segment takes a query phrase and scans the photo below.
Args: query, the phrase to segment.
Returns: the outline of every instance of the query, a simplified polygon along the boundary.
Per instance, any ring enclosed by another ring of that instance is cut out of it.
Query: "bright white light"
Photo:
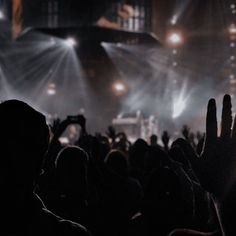
[[[231,4],[230,7],[231,9],[235,9],[236,5],[235,7],[235,4]]]
[[[177,17],[178,19],[177,15],[174,15],[171,20],[171,24],[174,25],[176,25],[177,21]]]
[[[168,43],[173,46],[178,46],[183,43],[183,38],[180,32],[173,32],[169,34],[167,38]]]
[[[127,92],[127,88],[125,84],[121,81],[118,81],[114,83],[112,87],[113,89],[114,94],[119,96],[125,94]]]
[[[184,99],[180,98],[178,98],[178,100],[174,102],[173,107],[173,113],[172,118],[175,119],[179,117],[185,109],[186,107],[186,101]]]
[[[61,144],[69,144],[69,139],[66,137],[60,137],[59,140]]]
[[[118,92],[124,92],[125,90],[125,85],[123,83],[119,82],[118,82],[114,84],[114,89]]]
[[[186,94],[187,84],[185,83],[182,88],[180,92],[175,96],[173,98],[173,107],[172,118],[175,119],[179,117],[183,112],[186,108],[188,99],[189,99],[189,96]]]
[[[229,33],[232,34],[236,34],[236,26],[233,24],[231,24],[229,28]]]
[[[68,38],[67,40],[66,38],[65,44],[70,47],[73,47],[77,45],[77,41],[73,38]]]
[[[48,95],[52,96],[56,94],[56,91],[53,89],[48,89],[48,92],[47,90]]]
[[[0,20],[3,20],[5,17],[3,11],[0,10]]]
[[[181,36],[178,34],[177,33],[173,33],[170,37],[170,41],[173,43],[180,43],[181,41]]]
[[[54,83],[50,83],[48,86],[47,93],[49,96],[52,96],[56,94],[56,85]]]

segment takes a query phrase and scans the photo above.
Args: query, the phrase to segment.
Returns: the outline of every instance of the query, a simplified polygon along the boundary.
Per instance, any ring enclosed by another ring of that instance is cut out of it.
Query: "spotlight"
[[[0,20],[2,20],[6,17],[5,16],[2,10],[0,10]]]
[[[114,86],[114,88],[117,90],[115,91],[122,92],[126,89],[125,88],[124,84],[120,83],[116,83]]]
[[[60,137],[59,140],[61,144],[68,145],[70,142],[68,138],[66,137]]]
[[[190,94],[188,94],[186,93],[187,87],[187,82],[185,82],[182,87],[178,93],[174,94],[173,98],[172,113],[172,118],[175,119],[176,119],[181,116],[185,109],[186,109],[188,102]]]
[[[176,25],[177,21],[177,15],[174,15],[171,20],[171,24],[174,25]]]
[[[74,38],[70,37],[71,38],[67,38],[65,42],[66,45],[70,47],[75,47],[77,44],[77,42]]]
[[[114,92],[118,95],[124,94],[125,93],[127,89],[126,90],[126,85],[122,82],[118,81],[120,82],[116,82],[113,84],[113,88]]]
[[[52,83],[51,82],[48,86],[47,93],[49,96],[52,96],[56,94],[56,84]]]
[[[167,38],[167,42],[172,46],[178,46],[182,44],[183,42],[183,37],[181,33],[176,31],[177,32],[172,32],[168,34]]]
[[[236,34],[236,26],[233,24],[231,24],[229,28],[229,33],[232,34]]]
[[[181,41],[181,36],[179,34],[175,33],[173,33],[170,37],[169,39],[171,43],[176,44],[180,43]]]
[[[180,97],[179,99],[178,97],[178,100],[174,102],[173,106],[173,110],[172,117],[174,119],[178,118],[183,112],[185,110],[187,103],[186,105],[186,100]]]

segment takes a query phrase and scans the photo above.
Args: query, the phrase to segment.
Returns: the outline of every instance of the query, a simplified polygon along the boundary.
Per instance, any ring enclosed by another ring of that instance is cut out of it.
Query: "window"
[[[118,3],[113,3],[110,15],[111,16],[113,15],[112,20],[110,16],[109,19],[116,22],[121,28],[125,30],[146,32],[150,31],[151,27],[151,1],[145,0],[135,0],[131,2],[133,3],[128,4]],[[115,18],[114,20],[114,16],[116,16]]]
[[[59,2],[56,0],[48,0],[50,1],[45,1],[42,5],[42,11],[44,16],[45,24],[46,25],[51,28],[58,27],[59,15]]]

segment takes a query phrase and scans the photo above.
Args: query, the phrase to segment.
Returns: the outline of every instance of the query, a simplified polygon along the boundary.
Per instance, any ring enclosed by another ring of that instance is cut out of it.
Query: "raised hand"
[[[114,143],[117,135],[116,132],[115,128],[113,126],[109,126],[106,133],[108,137],[112,139],[112,143]]]
[[[187,147],[187,143],[184,144],[188,149],[190,152],[189,157],[195,172],[198,177],[200,182],[205,189],[213,194],[216,198],[220,200],[224,198],[227,194],[235,181],[236,159],[236,126],[235,121],[232,129],[232,122],[231,99],[229,95],[225,95],[223,100],[223,104],[221,126],[221,133],[218,138],[217,130],[216,103],[214,99],[210,99],[208,104],[206,122],[206,134],[204,146],[202,154],[199,157],[192,152],[189,147]]]
[[[170,136],[168,132],[166,131],[164,131],[161,138],[164,145],[164,148],[167,152],[169,150],[169,146]]]
[[[183,137],[187,140],[189,140],[190,136],[189,138],[190,134],[190,128],[186,125],[184,125],[182,129],[182,133]]]

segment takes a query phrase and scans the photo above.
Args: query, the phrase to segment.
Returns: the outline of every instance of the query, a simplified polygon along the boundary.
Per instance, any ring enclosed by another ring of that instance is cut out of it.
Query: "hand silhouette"
[[[113,143],[114,143],[117,135],[116,132],[115,128],[113,126],[109,126],[106,133],[109,138],[111,138],[112,142]]]
[[[218,138],[217,133],[216,103],[214,99],[210,99],[208,104],[206,122],[206,133],[204,146],[201,155],[197,156],[192,148],[189,143],[184,140],[179,140],[178,142],[182,148],[184,148],[188,155],[193,168],[201,184],[205,189],[213,194],[219,200],[223,199],[227,194],[232,186],[235,180],[236,158],[236,126],[235,121],[232,131],[231,129],[232,123],[231,98],[229,95],[225,95],[223,100],[223,104],[221,126],[221,133]]]
[[[187,140],[189,140],[190,136],[189,138],[190,134],[190,128],[186,125],[184,125],[182,129],[182,133],[183,137]]]
[[[168,132],[169,131],[164,131],[161,138],[164,145],[164,148],[167,152],[169,150],[169,146],[170,136]]]

